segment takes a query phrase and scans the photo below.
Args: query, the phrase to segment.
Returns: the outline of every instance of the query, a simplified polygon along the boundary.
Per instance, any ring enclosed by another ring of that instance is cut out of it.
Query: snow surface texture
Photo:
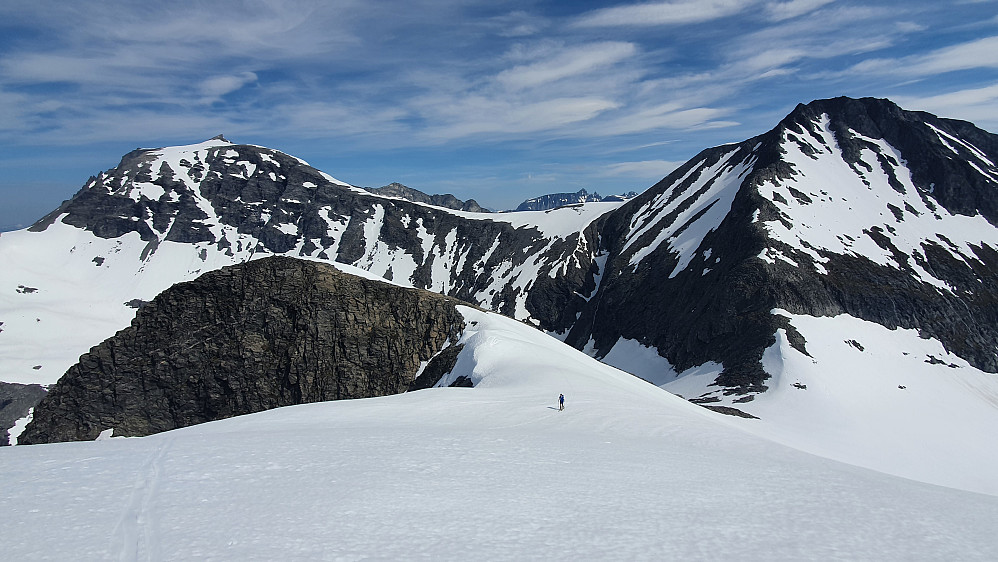
[[[729,418],[712,413],[592,359],[511,319],[463,308],[469,324],[457,370],[480,382],[476,388],[435,388],[390,397],[290,407],[140,438],[0,449],[0,510],[6,514],[4,559],[149,560],[357,560],[361,559],[506,560],[594,559],[885,560],[993,560],[998,558],[998,498],[918,483],[823,459],[748,435],[732,426]],[[566,411],[556,411],[557,394],[566,394]]]

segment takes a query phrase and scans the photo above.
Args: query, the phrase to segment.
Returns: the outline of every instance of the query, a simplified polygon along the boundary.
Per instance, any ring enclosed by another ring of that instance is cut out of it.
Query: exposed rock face
[[[529,285],[537,292],[554,292],[541,300],[561,301],[570,296],[586,270],[569,272],[565,278],[548,274],[579,258],[580,232],[552,240],[537,230],[487,218],[469,219],[402,199],[388,199],[338,181],[298,159],[274,150],[215,139],[194,146],[133,150],[115,168],[90,179],[79,193],[28,229],[42,233],[56,220],[91,232],[99,238],[112,239],[136,232],[146,244],[136,270],[156,260],[158,247],[168,241],[194,246],[207,272],[210,254],[222,254],[233,264],[269,253],[313,258],[354,265],[384,278],[447,294],[510,316],[523,309]],[[561,309],[553,312],[553,322],[566,329]],[[122,303],[134,302],[134,295],[123,295]],[[547,322],[548,310],[534,322]]]
[[[0,382],[0,433],[0,446],[9,445],[9,431],[19,419],[24,418],[42,399],[46,395],[46,391],[41,385],[29,385]]]
[[[472,212],[491,212],[481,207],[473,198],[463,202],[451,194],[438,194],[430,195],[399,183],[395,182],[379,188],[364,188],[373,193],[389,197],[396,197],[411,201],[457,210]]]
[[[456,342],[465,325],[453,299],[420,290],[403,288],[342,273],[329,265],[283,257],[272,257],[207,273],[193,281],[174,286],[138,311],[132,325],[85,354],[63,377],[38,407],[20,442],[29,443],[95,439],[103,429],[114,428],[114,435],[140,436],[209,421],[289,405],[320,401],[388,395],[408,390],[422,363],[431,359],[449,342]],[[436,366],[436,371],[446,373],[453,364]]]

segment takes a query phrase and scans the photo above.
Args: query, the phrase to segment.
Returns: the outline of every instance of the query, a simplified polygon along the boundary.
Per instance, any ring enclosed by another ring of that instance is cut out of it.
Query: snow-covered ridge
[[[709,165],[704,161],[690,168],[688,172],[641,207],[632,216],[624,252],[633,247],[628,264],[635,269],[651,253],[656,250],[664,243],[679,256],[679,262],[670,275],[674,277],[688,266],[695,253],[700,246],[706,233],[716,229],[731,209],[731,205],[745,177],[753,168],[755,157],[750,155],[738,161],[733,161],[743,153],[739,148],[734,148]],[[655,234],[649,242],[649,233]]]

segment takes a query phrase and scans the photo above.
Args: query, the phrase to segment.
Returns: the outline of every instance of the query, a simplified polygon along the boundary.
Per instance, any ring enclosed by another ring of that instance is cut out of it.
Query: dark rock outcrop
[[[465,324],[454,299],[420,290],[407,289],[342,273],[330,265],[284,257],[271,257],[207,273],[193,281],[173,286],[138,311],[131,325],[87,353],[62,378],[38,407],[20,442],[31,443],[94,439],[103,430],[114,427],[114,435],[139,436],[248,413],[300,403],[387,395],[407,391],[422,363],[433,359],[448,341],[456,342]]]
[[[46,395],[46,391],[42,386],[35,384],[30,385],[0,382],[0,433],[0,446],[9,445],[9,431],[19,419],[24,418],[42,399]]]

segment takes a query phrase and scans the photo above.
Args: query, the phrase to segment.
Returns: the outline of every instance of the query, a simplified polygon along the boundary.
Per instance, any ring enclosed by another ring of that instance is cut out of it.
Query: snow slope
[[[714,414],[598,362],[513,320],[464,308],[470,326],[457,369],[479,381],[478,388],[436,388],[389,397],[284,408],[146,437],[0,449],[0,510],[6,514],[3,553],[5,559],[298,560],[419,559],[449,560],[624,559],[633,560],[691,559],[796,560],[805,559],[992,560],[998,557],[998,497],[927,485],[829,461],[748,435],[732,427],[728,418]],[[559,391],[567,396],[566,412],[554,409]]]
[[[128,325],[136,310],[125,303],[135,300],[148,301],[174,283],[192,279],[201,273],[250,258],[250,253],[227,256],[220,252],[205,253],[206,259],[198,257],[202,247],[165,241],[160,244],[154,260],[140,260],[145,244],[135,232],[113,239],[99,238],[86,231],[56,221],[43,234],[24,230],[4,233],[0,245],[0,263],[18,265],[0,269],[0,323],[0,372],[3,381],[30,384],[52,384],[89,349]]]
[[[762,437],[828,458],[924,482],[998,495],[998,472],[981,468],[998,466],[998,451],[991,444],[998,433],[998,375],[982,372],[946,350],[938,340],[921,338],[915,330],[891,329],[843,314],[835,317],[811,317],[775,309],[774,313],[786,317],[806,342],[807,355],[790,345],[784,329],[775,334],[777,341],[763,356],[763,365],[769,375],[769,390],[748,401],[737,395],[727,395],[713,382],[723,367],[710,363],[679,373],[653,350],[625,338],[618,341],[603,361],[644,378],[677,395],[712,405],[734,407],[759,419],[732,417],[729,422]]]

